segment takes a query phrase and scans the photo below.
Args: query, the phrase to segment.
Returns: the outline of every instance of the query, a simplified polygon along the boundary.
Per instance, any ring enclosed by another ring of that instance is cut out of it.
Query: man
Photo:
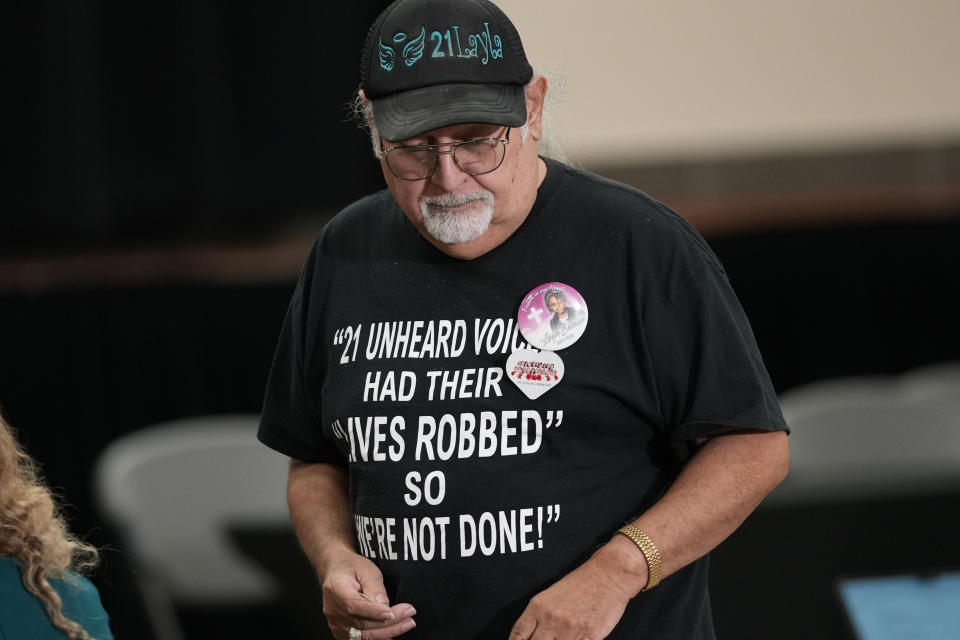
[[[391,638],[712,638],[705,555],[733,531],[787,471],[786,426],[742,311],[713,252],[682,219],[638,191],[538,156],[546,80],[533,74],[514,26],[487,0],[397,0],[372,25],[364,50],[360,84],[387,188],[351,205],[330,222],[309,254],[288,312],[268,385],[259,439],[291,457],[287,497],[298,536],[323,585],[323,610],[335,639],[368,640]],[[552,350],[524,342],[526,323],[545,322],[549,312],[535,304],[557,282],[573,289],[596,310],[577,342]],[[512,377],[514,370],[555,374]],[[553,251],[537,251],[546,236]]]

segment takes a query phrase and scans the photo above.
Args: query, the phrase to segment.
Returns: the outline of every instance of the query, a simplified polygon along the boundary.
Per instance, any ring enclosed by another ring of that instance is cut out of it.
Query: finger
[[[389,606],[389,598],[382,580],[382,575],[378,570],[374,569],[372,570],[361,570],[356,572],[356,578],[360,585],[360,590],[361,594],[375,602]]]
[[[375,620],[390,619],[390,608],[386,603],[377,602],[371,595],[360,592],[361,584],[353,579],[332,579],[323,585],[324,601],[324,608],[327,615],[345,612],[351,617]]]
[[[385,604],[376,602],[364,596],[359,592],[354,592],[342,600],[342,605],[348,617],[363,622],[362,628],[393,621],[397,618],[397,612]]]
[[[361,591],[360,590],[359,594],[368,600],[372,602],[389,606],[389,599],[385,591],[380,592],[368,593]]]
[[[411,616],[394,622],[388,625],[374,628],[363,628],[357,627],[360,631],[361,640],[388,640],[399,636],[413,629],[416,625],[415,621]],[[349,628],[345,636],[349,638]]]
[[[537,626],[537,621],[535,617],[525,611],[515,624],[509,636],[509,640],[527,640],[532,637],[536,630]]]
[[[415,607],[407,603],[400,603],[390,608],[390,610],[394,615],[394,619],[400,621],[413,617],[416,613]]]
[[[370,629],[381,629],[400,624],[413,617],[416,613],[415,608],[411,605],[403,603],[387,609],[381,613],[370,615],[363,615],[356,613],[352,613],[347,605],[347,610],[348,616],[340,617],[339,621],[348,626],[354,626],[361,630]]]

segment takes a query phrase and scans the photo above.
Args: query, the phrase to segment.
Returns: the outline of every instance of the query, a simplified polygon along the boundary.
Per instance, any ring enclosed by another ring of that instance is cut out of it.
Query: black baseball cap
[[[396,0],[381,13],[368,33],[361,60],[361,89],[373,105],[373,117],[381,136],[390,141],[406,140],[431,130],[455,124],[477,123],[519,127],[526,122],[525,86],[534,75],[515,27],[498,7],[487,0]]]

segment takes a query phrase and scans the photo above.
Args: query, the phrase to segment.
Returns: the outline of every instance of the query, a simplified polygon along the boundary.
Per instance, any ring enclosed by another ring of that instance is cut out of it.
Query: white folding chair
[[[276,598],[279,589],[273,578],[232,547],[228,534],[229,525],[263,523],[269,525],[289,522],[285,493],[287,459],[256,441],[257,415],[220,415],[185,419],[152,426],[125,436],[107,446],[95,466],[95,493],[99,507],[117,529],[134,567],[151,623],[159,640],[182,640],[183,635],[176,612],[178,605],[207,606],[258,604]]]
[[[912,371],[898,376],[875,376],[846,378],[822,381],[789,391],[781,396],[781,407],[791,428],[791,468],[788,477],[765,501],[766,505],[847,499],[899,497],[924,493],[960,490],[960,364],[954,363]]]

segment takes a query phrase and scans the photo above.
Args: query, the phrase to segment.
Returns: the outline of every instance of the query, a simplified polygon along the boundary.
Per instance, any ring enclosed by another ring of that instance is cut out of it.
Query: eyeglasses
[[[388,167],[395,176],[403,180],[414,181],[423,180],[431,177],[437,168],[440,154],[450,154],[460,170],[469,175],[475,176],[493,172],[502,164],[509,139],[510,128],[506,127],[505,139],[493,137],[441,144],[417,145],[406,146],[400,145],[385,150],[381,139],[381,148]],[[443,147],[449,147],[444,151],[438,150]]]

